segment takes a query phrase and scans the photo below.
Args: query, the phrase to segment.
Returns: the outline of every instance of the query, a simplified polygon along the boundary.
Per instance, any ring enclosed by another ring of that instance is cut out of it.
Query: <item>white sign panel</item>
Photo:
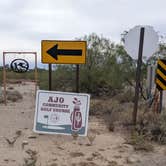
[[[125,37],[125,49],[130,56],[134,59],[138,59],[139,46],[140,36],[140,31],[141,27],[144,27],[145,29],[144,35],[143,52],[142,56],[147,58],[147,59],[152,56],[152,54],[156,52],[158,48],[158,39],[159,41],[158,34],[154,31],[153,27],[149,26],[136,26],[128,32]]]
[[[72,133],[76,133],[80,136],[86,136],[87,134],[88,121],[89,109],[90,96],[88,94],[78,93],[69,93],[63,92],[49,91],[45,91],[39,90],[37,91],[36,102],[36,106],[34,124],[34,132],[50,134],[58,134],[71,135]]]

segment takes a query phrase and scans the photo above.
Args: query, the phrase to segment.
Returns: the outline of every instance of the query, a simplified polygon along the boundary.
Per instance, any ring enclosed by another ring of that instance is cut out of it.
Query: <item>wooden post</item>
[[[164,91],[160,90],[160,102],[159,100],[160,104],[159,102],[159,108],[158,112],[161,113],[162,109],[162,105],[163,97],[163,92]]]
[[[136,76],[136,80],[135,95],[134,102],[133,117],[133,124],[136,125],[137,119],[137,111],[138,107],[139,93],[140,80],[141,76],[141,72],[142,58],[143,49],[144,37],[144,31],[145,31],[144,27],[141,27],[140,31],[140,35],[139,48],[138,56],[137,65]]]
[[[52,64],[47,65],[49,66],[49,91],[53,90],[52,89]]]
[[[79,64],[77,64],[76,67],[76,92],[79,93]]]
[[[37,53],[35,51],[35,93],[36,95],[38,83],[38,79],[37,66]]]
[[[5,52],[3,52],[3,79],[4,93],[4,99],[5,105],[7,105],[7,101],[6,90],[6,73],[5,60]]]

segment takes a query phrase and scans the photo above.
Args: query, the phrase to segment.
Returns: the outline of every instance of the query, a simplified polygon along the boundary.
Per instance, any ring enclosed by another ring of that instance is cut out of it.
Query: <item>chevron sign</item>
[[[158,90],[166,90],[166,59],[162,59],[158,60],[158,62],[156,74],[156,86]]]

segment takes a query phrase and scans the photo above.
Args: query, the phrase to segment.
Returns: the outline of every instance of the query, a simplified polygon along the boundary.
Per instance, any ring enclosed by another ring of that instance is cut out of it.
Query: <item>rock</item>
[[[60,150],[64,150],[64,148],[60,146],[56,147]]]
[[[115,127],[114,124],[115,123],[110,123],[108,128],[110,132],[114,132]]]
[[[17,136],[21,136],[22,132],[21,130],[17,130],[16,133]]]
[[[134,156],[130,156],[128,157],[127,158],[127,162],[128,164],[132,164],[138,162],[140,162],[140,160]]]
[[[15,141],[16,143],[17,137],[12,138],[8,138],[4,137],[4,138],[11,148],[12,146],[13,148]]]

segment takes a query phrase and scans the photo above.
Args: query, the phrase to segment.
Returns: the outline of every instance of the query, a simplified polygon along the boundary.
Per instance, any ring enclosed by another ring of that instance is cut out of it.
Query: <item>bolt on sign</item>
[[[65,41],[47,40],[42,40],[41,45],[42,63],[59,64],[85,64],[86,58],[86,41]]]
[[[162,59],[161,59],[157,61],[159,62],[157,64],[156,79],[156,86],[158,90],[166,90],[166,60]]]
[[[51,134],[56,134],[71,135],[75,133],[76,133],[80,136],[86,136],[87,134],[88,121],[90,96],[87,94],[79,93],[69,93],[65,92],[47,91],[39,90],[37,91],[36,102],[36,106],[34,122],[34,132],[40,133]]]

